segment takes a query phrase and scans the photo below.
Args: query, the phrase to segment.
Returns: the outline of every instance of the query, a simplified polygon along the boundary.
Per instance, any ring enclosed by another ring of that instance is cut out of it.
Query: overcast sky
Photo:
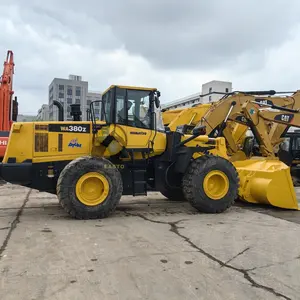
[[[300,89],[300,0],[242,0],[217,0],[213,1],[187,0],[183,1],[175,0],[47,0],[11,0],[0,2],[0,61],[4,61],[8,48],[14,51],[15,59],[14,89],[19,101],[19,113],[36,114],[41,105],[48,102],[48,86],[54,77],[67,78],[69,74],[81,75],[89,84],[89,90],[101,91],[112,84],[138,85],[156,87],[161,91],[161,102],[165,103],[200,91],[202,83],[212,80],[232,81],[235,90],[265,89],[286,90]]]

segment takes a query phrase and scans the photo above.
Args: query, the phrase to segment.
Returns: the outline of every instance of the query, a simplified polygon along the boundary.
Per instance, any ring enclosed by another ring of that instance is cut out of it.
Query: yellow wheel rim
[[[90,172],[83,175],[78,181],[76,185],[76,195],[80,202],[88,206],[95,206],[100,204],[104,202],[109,192],[109,184],[107,179],[102,174],[95,172]]]
[[[203,182],[203,186],[205,194],[210,198],[214,200],[219,200],[224,197],[227,193],[229,189],[229,181],[227,176],[222,172],[218,170],[216,170],[208,173],[205,177]]]

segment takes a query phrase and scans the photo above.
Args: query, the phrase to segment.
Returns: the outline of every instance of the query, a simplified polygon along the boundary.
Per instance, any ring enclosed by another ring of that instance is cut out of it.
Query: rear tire
[[[60,204],[68,214],[77,219],[95,219],[108,217],[115,209],[121,198],[123,190],[122,178],[120,173],[110,161],[104,158],[97,158],[87,156],[89,157],[82,157],[74,160],[67,165],[60,174],[57,185],[57,194]]]
[[[220,213],[226,210],[233,205],[238,196],[239,178],[235,168],[230,161],[220,157],[209,155],[205,155],[191,162],[183,178],[183,182],[182,184],[185,197],[193,207],[200,211],[207,213]]]

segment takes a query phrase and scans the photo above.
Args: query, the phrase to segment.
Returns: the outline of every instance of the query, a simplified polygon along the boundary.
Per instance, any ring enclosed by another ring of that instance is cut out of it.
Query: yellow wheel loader
[[[1,177],[8,182],[51,193],[56,194],[62,207],[74,218],[82,219],[103,218],[113,213],[122,195],[147,195],[147,191],[159,191],[171,199],[186,199],[197,210],[207,213],[220,213],[229,208],[238,197],[239,177],[236,169],[227,158],[226,144],[223,137],[209,138],[205,133],[205,127],[195,128],[191,134],[184,134],[179,131],[165,131],[163,126],[159,100],[160,94],[155,88],[147,88],[113,85],[104,92],[101,101],[101,120],[96,121],[93,102],[90,107],[91,121],[51,122],[14,123],[11,130],[6,153],[0,168]]]
[[[249,118],[249,112],[246,108],[249,103],[253,105],[260,110],[264,107],[291,112],[299,112],[298,104],[300,94],[299,90],[289,97],[270,96],[276,95],[275,91],[258,92],[249,92],[237,93],[231,96],[226,96],[219,101],[211,105],[201,117],[198,109],[201,105],[181,111],[173,121],[172,126],[181,125],[190,129],[195,126],[188,127],[192,115],[198,111],[198,115],[201,119],[197,126],[206,126],[206,134],[211,137],[224,136],[226,140],[228,159],[232,161],[238,170],[241,179],[241,183],[239,193],[239,198],[248,202],[270,204],[274,206],[291,209],[298,209],[299,207],[293,185],[294,178],[291,178],[290,172],[295,176],[293,168],[290,170],[290,160],[286,153],[276,151],[276,147],[282,142],[285,133],[291,125],[284,122],[279,122],[271,118],[260,118],[254,121]],[[259,145],[259,150],[255,152],[246,144],[249,140],[245,134],[250,129]],[[296,126],[294,122],[292,126]],[[248,159],[253,156],[251,160]]]
[[[242,107],[242,112],[246,122],[249,125],[260,148],[261,157],[253,157],[249,160],[237,161],[233,163],[239,171],[240,176],[242,179],[241,188],[239,192],[240,198],[248,202],[270,204],[278,207],[292,209],[299,209],[299,201],[297,200],[290,171],[290,166],[292,162],[293,158],[289,156],[289,151],[281,151],[276,155],[272,141],[272,138],[275,139],[274,135],[270,135],[274,126],[280,128],[275,125],[281,125],[280,129],[284,131],[291,127],[300,127],[300,113],[296,104],[294,109],[286,107],[281,107],[277,105],[265,103],[260,105],[255,101],[248,101]],[[278,129],[278,138],[283,139]],[[250,190],[252,188],[252,196]]]

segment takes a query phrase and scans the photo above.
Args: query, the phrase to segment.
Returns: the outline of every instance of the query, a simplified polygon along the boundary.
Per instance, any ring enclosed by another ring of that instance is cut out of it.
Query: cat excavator
[[[174,131],[180,127],[185,132],[189,132],[198,126],[206,126],[206,134],[212,137],[220,136],[224,136],[227,144],[228,154],[231,160],[241,159],[245,158],[245,151],[244,147],[246,138],[249,131],[249,127],[245,121],[242,110],[243,104],[253,100],[259,105],[275,105],[286,108],[295,108],[300,100],[300,90],[287,97],[275,96],[276,92],[272,90],[269,91],[234,92],[226,95],[217,102],[208,104],[201,104],[191,107],[179,110],[164,111],[163,116],[164,124],[169,130]],[[286,125],[269,123],[268,131],[273,146],[276,148],[282,141],[281,137],[286,129]],[[168,117],[172,115],[172,120]]]

